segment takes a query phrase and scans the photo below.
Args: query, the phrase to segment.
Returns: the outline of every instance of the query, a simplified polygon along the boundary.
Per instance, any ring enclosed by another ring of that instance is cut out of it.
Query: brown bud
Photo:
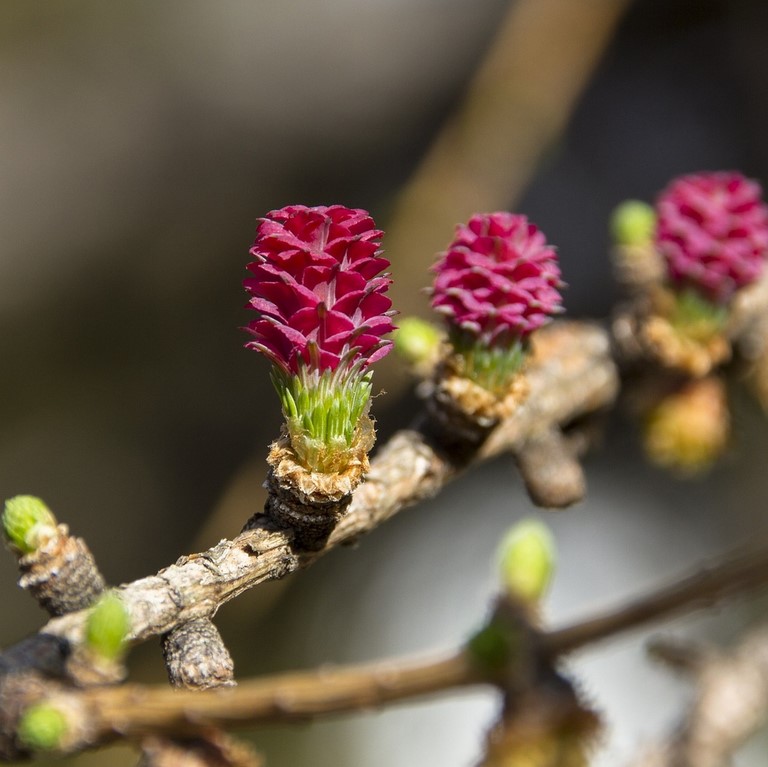
[[[729,432],[729,414],[724,383],[719,378],[711,377],[690,382],[681,389],[665,397],[648,414],[644,431],[644,443],[647,454],[653,462],[684,474],[693,474],[706,470],[721,454],[727,443]]]
[[[207,618],[199,618],[181,624],[162,637],[163,654],[170,683],[173,687],[192,689],[207,689],[217,687],[234,685],[234,665],[231,657],[216,626]]]
[[[565,508],[583,499],[586,493],[586,481],[583,470],[572,449],[559,429],[553,428],[534,433],[516,453],[516,460],[531,500],[539,507],[555,509]]]
[[[642,291],[661,281],[664,275],[664,267],[661,259],[652,243],[619,245],[615,246],[611,253],[615,278],[629,291]]]
[[[511,415],[514,411],[528,396],[529,388],[524,366],[512,379],[504,396],[498,396],[464,375],[462,369],[463,361],[461,355],[448,353],[436,368],[432,394],[427,404],[433,430],[442,444],[459,452],[472,452],[481,445],[487,436],[498,423]]]
[[[679,294],[657,285],[647,296],[647,300],[638,303],[637,332],[639,342],[647,357],[655,361],[663,367],[694,377],[702,377],[731,358],[731,344],[726,332],[727,312],[721,307],[714,305],[705,310],[709,306],[705,301],[691,298],[692,292]],[[696,303],[695,320],[686,315],[687,304]]]

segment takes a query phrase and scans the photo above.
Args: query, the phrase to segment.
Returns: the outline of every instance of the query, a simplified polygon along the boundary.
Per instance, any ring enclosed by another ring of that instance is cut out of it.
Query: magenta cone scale
[[[458,227],[455,238],[433,268],[436,275],[432,292],[432,307],[445,318],[458,367],[452,365],[459,374],[499,397],[504,397],[525,360],[528,336],[561,310],[560,273],[554,248],[548,245],[542,232],[524,216],[503,212],[474,215],[467,224]]]
[[[736,172],[712,172],[683,176],[673,181],[657,200],[658,222],[656,236],[657,248],[665,261],[670,282],[679,289],[692,288],[709,301],[718,304],[727,303],[735,291],[758,280],[764,269],[768,247],[768,209],[762,200],[762,191],[760,185]]]
[[[255,242],[249,253],[255,260],[247,266],[253,276],[243,281],[252,307],[260,315],[245,328],[255,337],[246,346],[261,352],[273,362],[273,381],[281,401],[292,446],[302,464],[311,471],[330,472],[344,467],[359,440],[361,421],[367,414],[371,392],[371,374],[367,367],[387,354],[393,343],[382,337],[393,329],[390,299],[385,294],[392,280],[382,272],[390,263],[379,254],[380,232],[367,212],[338,205],[310,207],[296,205],[273,211],[259,221]]]
[[[443,315],[451,330],[459,330],[465,335],[487,346],[510,346],[524,339],[533,331],[545,324],[553,314],[561,311],[560,273],[554,249],[548,245],[542,232],[524,216],[503,212],[474,215],[466,225],[458,226],[455,238],[433,269],[436,274],[432,297],[432,307]]]
[[[393,343],[382,337],[393,329],[390,310],[391,302],[385,293],[392,281],[382,272],[390,263],[379,254],[380,232],[367,212],[338,205],[313,207],[295,205],[271,212],[259,222],[255,241],[250,251],[255,260],[247,266],[254,276],[243,282],[251,297],[249,305],[261,315],[247,326],[255,339],[246,345],[262,352],[286,374],[298,374],[301,364],[320,371],[336,371],[341,367],[363,369],[387,354]]]

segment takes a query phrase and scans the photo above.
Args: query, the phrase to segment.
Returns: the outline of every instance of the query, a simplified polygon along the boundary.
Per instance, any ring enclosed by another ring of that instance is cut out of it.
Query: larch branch
[[[457,461],[433,441],[427,422],[396,434],[375,457],[365,482],[355,490],[349,511],[331,535],[324,549],[314,553],[295,549],[289,532],[272,528],[267,521],[231,540],[224,540],[207,551],[187,556],[156,574],[123,586],[119,590],[131,616],[131,640],[137,642],[166,632],[189,620],[212,616],[222,604],[261,582],[279,578],[311,564],[320,556],[341,544],[349,543],[372,530],[403,509],[433,495],[471,463],[508,450],[521,449],[531,434],[569,421],[585,413],[610,405],[618,390],[618,375],[610,354],[608,333],[596,325],[572,322],[556,323],[540,331],[529,375],[530,397],[511,418],[500,424],[473,459]],[[80,644],[86,614],[82,610],[50,621],[41,633],[63,637],[75,645]]]
[[[418,662],[390,660],[343,668],[326,667],[315,671],[290,673],[243,682],[237,687],[198,692],[132,685],[86,689],[78,692],[70,688],[49,696],[48,701],[68,712],[71,728],[64,750],[79,750],[109,741],[116,737],[140,738],[151,734],[185,736],[202,727],[239,727],[271,722],[294,722],[342,712],[355,711],[467,686],[498,683],[493,674],[482,671],[462,649],[443,658]],[[551,663],[564,654],[667,615],[672,611],[694,610],[768,583],[768,546],[753,550],[729,555],[680,580],[606,613],[562,629],[546,632],[526,630],[519,636],[532,646],[520,649],[511,663],[534,663],[536,658],[545,658]],[[764,648],[755,654],[755,642],[765,640],[765,629],[748,640],[738,657],[749,655],[751,664],[764,663]],[[498,684],[509,676],[499,671]],[[763,679],[759,690],[768,689]]]
[[[632,629],[675,613],[709,607],[731,596],[749,591],[768,584],[768,544],[713,561],[702,569],[670,585],[627,604],[581,622],[550,632],[545,639],[549,654],[554,656],[573,651],[626,630]]]

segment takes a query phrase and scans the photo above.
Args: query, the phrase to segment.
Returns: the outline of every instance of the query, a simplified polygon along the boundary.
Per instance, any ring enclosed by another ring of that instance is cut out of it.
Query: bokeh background
[[[617,297],[608,262],[607,220],[613,205],[628,197],[651,199],[676,173],[735,167],[758,179],[768,180],[768,6],[761,0],[634,0],[512,0],[136,0],[2,0],[0,24],[0,494],[38,494],[90,544],[110,582],[130,581],[236,531],[263,500],[264,456],[281,420],[264,361],[242,348],[247,317],[241,283],[257,216],[287,203],[344,204],[369,209],[381,227],[399,233],[389,250],[400,307],[427,315],[422,293],[433,254],[452,234],[422,227],[436,245],[417,249],[419,205],[404,211],[404,191],[442,127],[461,108],[475,72],[516,5],[551,17],[576,11],[587,29],[606,29],[582,84],[572,82],[559,108],[538,109],[553,91],[527,87],[567,55],[558,40],[529,38],[512,78],[525,95],[503,116],[511,136],[529,136],[506,157],[510,182],[497,206],[527,213],[559,248],[571,315],[605,317]],[[450,647],[477,625],[494,590],[493,551],[504,529],[534,510],[504,457],[459,480],[449,493],[396,519],[351,550],[336,552],[305,573],[247,595],[222,609],[218,621],[241,675]],[[549,517],[561,551],[560,570],[547,613],[555,624],[618,601],[688,568],[703,556],[766,531],[766,421],[754,403],[734,392],[735,445],[718,468],[704,479],[682,483],[645,464],[632,427],[617,414],[608,425],[604,448],[587,459],[590,498],[574,510]],[[273,765],[354,766],[472,765],[496,705],[491,695],[464,692],[448,699],[301,727],[264,729],[252,735]],[[646,661],[641,632],[581,654],[570,667],[609,725],[596,764],[624,765],[641,745],[671,727],[686,701],[687,687]],[[0,644],[7,645],[39,627],[43,615],[16,587],[12,556],[0,557]],[[376,376],[388,395],[375,401],[381,439],[406,423],[417,407],[402,366],[388,358]],[[764,611],[766,602],[750,600],[710,616],[674,621],[665,630],[728,641]],[[132,656],[136,679],[163,679],[158,647],[149,644]],[[80,765],[132,764],[132,752],[118,748],[79,757]],[[756,740],[739,755],[738,765],[764,765],[767,745]],[[617,27],[606,20],[628,6]]]

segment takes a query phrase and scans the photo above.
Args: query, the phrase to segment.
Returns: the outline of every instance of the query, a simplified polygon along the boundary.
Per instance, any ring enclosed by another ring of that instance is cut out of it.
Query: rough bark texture
[[[79,537],[71,536],[66,525],[57,525],[57,534],[35,551],[20,558],[19,567],[21,574],[19,586],[28,591],[51,616],[60,616],[86,608],[93,604],[107,586],[86,543]]]
[[[366,481],[355,489],[349,509],[331,534],[324,548],[314,553],[295,549],[291,535],[265,518],[252,521],[253,528],[231,540],[224,540],[205,552],[183,557],[157,574],[120,587],[120,594],[131,616],[131,641],[138,641],[166,633],[184,622],[213,615],[220,605],[261,582],[282,577],[313,562],[319,556],[341,544],[349,543],[380,525],[396,513],[422,499],[434,495],[473,460],[486,458],[504,451],[522,449],[530,435],[556,424],[567,423],[587,412],[609,406],[618,390],[618,374],[610,355],[607,333],[596,325],[566,322],[553,324],[539,333],[528,376],[531,395],[510,418],[499,424],[475,455],[456,460],[434,442],[427,423],[396,434],[373,459]],[[85,615],[82,611],[52,620],[43,631],[78,644],[82,637]]]
[[[507,714],[514,713],[512,721],[505,717],[504,726],[529,722],[538,721],[534,733],[546,735],[541,725],[561,723],[558,705],[545,717],[526,720],[525,700],[532,699],[548,704],[562,699],[562,695],[548,696],[547,692],[569,691],[555,669],[560,655],[682,609],[712,606],[718,599],[768,583],[768,547],[758,550],[727,557],[675,583],[597,617],[554,631],[541,631],[533,622],[536,617],[505,600],[498,600],[491,621],[507,637],[506,646],[515,649],[502,660],[482,653],[473,642],[471,654],[463,648],[443,660],[420,662],[388,661],[338,669],[326,668],[249,681],[232,690],[189,691],[131,685],[78,689],[47,678],[17,661],[0,680],[0,759],[15,759],[25,754],[14,738],[19,714],[27,704],[43,699],[65,711],[70,728],[60,745],[61,751],[77,751],[119,738],[169,737],[186,749],[187,742],[216,727],[253,726],[259,722],[304,721],[308,718],[364,708],[474,684],[493,684],[505,693]],[[747,714],[737,706],[732,708],[741,734],[756,720],[753,695],[746,700]],[[47,648],[20,645],[17,654],[48,653],[48,670],[60,650],[48,639]],[[745,661],[757,655],[751,646],[744,650]],[[558,736],[574,732],[556,727]],[[712,706],[717,707],[718,694],[712,694]],[[759,681],[757,698],[765,683],[764,678]]]
[[[198,618],[178,626],[162,637],[163,654],[170,683],[174,688],[203,689],[234,685],[234,663],[216,626],[208,618]]]

